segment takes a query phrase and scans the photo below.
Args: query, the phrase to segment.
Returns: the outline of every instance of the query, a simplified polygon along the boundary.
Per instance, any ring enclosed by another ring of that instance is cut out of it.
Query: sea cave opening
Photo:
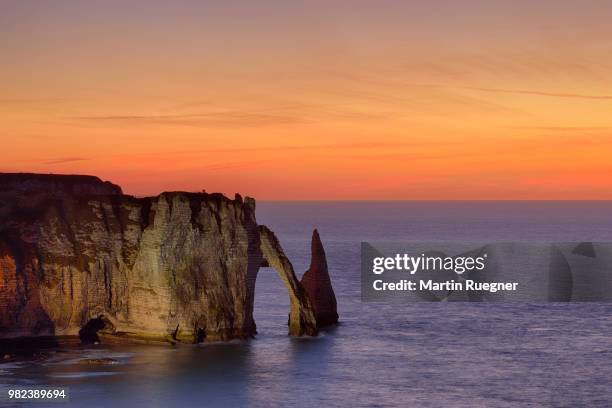
[[[79,332],[79,337],[82,344],[92,344],[96,343],[100,341],[99,334],[100,331],[114,331],[114,326],[105,316],[101,315],[96,318],[91,319],[83,326]]]
[[[206,337],[206,332],[204,328],[198,327],[196,330],[195,342],[198,344],[201,343],[203,343]]]

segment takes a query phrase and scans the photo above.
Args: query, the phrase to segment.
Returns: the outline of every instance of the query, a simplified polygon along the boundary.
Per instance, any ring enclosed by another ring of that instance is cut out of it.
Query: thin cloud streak
[[[477,91],[481,92],[496,93],[501,93],[523,95],[543,96],[548,97],[571,98],[581,99],[596,100],[612,100],[612,95],[596,95],[582,94],[564,93],[548,92],[538,91],[524,90],[520,90],[497,88],[468,87],[467,87],[463,87],[463,89]]]
[[[567,132],[605,132],[612,131],[612,127],[595,127],[567,126],[508,126],[507,129],[524,130],[546,131]]]
[[[35,104],[54,103],[58,103],[67,102],[69,99],[61,98],[41,98],[37,99],[17,98],[0,98],[0,104],[13,105],[11,104],[24,105]]]
[[[230,109],[199,113],[167,113],[163,114],[123,115],[72,116],[61,118],[65,120],[73,120],[87,122],[104,122],[156,124],[194,126],[263,126],[301,124],[311,124],[320,122],[330,118],[344,120],[381,120],[390,119],[392,115],[387,112],[366,112],[355,110],[351,103],[339,104],[317,104],[309,103],[297,104],[273,107],[269,109],[245,110],[234,110]],[[161,111],[181,110],[178,104],[176,107]],[[185,104],[181,106],[197,106],[198,102],[191,104]]]
[[[48,161],[44,162],[44,164],[48,165],[52,165],[63,164],[73,162],[90,160],[88,158],[78,157],[66,157],[64,158],[60,158],[52,159]]]
[[[100,122],[113,122],[124,123],[131,122],[135,123],[152,124],[182,125],[191,126],[260,126],[284,124],[288,124],[309,123],[311,121],[301,118],[289,116],[262,114],[246,112],[232,111],[227,112],[211,113],[178,114],[156,115],[119,115],[97,116],[82,116],[70,117],[64,118],[70,120]]]
[[[175,114],[176,115],[119,115],[97,116],[76,116],[66,118],[72,120],[95,121],[136,122],[153,123],[157,124],[161,123],[176,124],[184,123],[189,124],[224,125],[237,125],[241,124],[245,125],[260,124],[275,124],[304,123],[304,119],[289,116],[271,115],[255,113],[234,111],[229,112],[207,113]]]
[[[177,151],[158,153],[142,153],[130,155],[118,155],[112,156],[119,158],[150,157],[154,156],[193,155],[198,155],[208,153],[240,153],[244,152],[251,153],[302,151],[316,151],[320,150],[327,151],[333,151],[341,149],[346,150],[362,150],[375,149],[431,147],[443,145],[446,146],[457,145],[461,145],[463,142],[454,142],[418,141],[416,142],[374,142],[352,143],[340,143],[309,145],[295,145],[252,147],[218,148]]]
[[[268,147],[256,147],[234,148],[230,148],[206,150],[199,152],[215,152],[219,153],[224,152],[252,152],[275,151],[292,151],[315,150],[340,149],[369,149],[382,148],[401,147],[409,144],[403,143],[393,143],[373,142],[371,143],[359,143],[345,144],[341,143],[333,144],[309,145],[282,146]]]

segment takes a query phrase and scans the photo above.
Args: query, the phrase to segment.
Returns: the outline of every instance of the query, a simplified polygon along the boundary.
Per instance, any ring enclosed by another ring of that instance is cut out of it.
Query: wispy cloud
[[[528,95],[549,97],[572,98],[594,100],[612,100],[612,95],[602,95],[580,94],[573,93],[553,92],[526,90],[522,90],[498,88],[467,87],[463,87],[463,89],[482,92],[515,94],[520,95]]]
[[[173,105],[162,110],[167,112],[170,111],[177,111],[189,109],[194,108],[200,108],[205,106],[208,107],[213,107],[216,105],[209,101],[191,101]]]
[[[236,152],[247,152],[254,151],[252,152],[271,151],[297,151],[318,150],[341,149],[366,149],[389,148],[406,146],[406,143],[395,143],[373,142],[367,142],[363,143],[342,143],[328,144],[306,145],[291,145],[267,147],[258,147],[228,148],[207,150],[207,152],[229,152],[227,153]]]
[[[71,162],[84,161],[89,160],[88,158],[78,157],[63,157],[61,158],[57,158],[51,159],[45,162],[44,163],[44,164],[49,165],[54,165],[67,163]]]
[[[264,126],[284,124],[289,124],[306,123],[311,121],[304,118],[293,116],[279,115],[238,111],[227,111],[225,112],[217,112],[185,114],[143,115],[118,115],[96,116],[79,116],[65,118],[71,120],[98,122],[120,123],[182,125],[189,126],[200,126],[204,127],[209,126],[217,127],[232,126]]]
[[[409,160],[410,162],[419,161],[448,160],[476,157],[480,156],[478,153],[466,152],[434,153],[426,152],[400,152],[384,153],[368,152],[364,154],[360,153],[350,157],[356,157],[384,159],[394,160],[392,159]]]
[[[262,109],[248,110],[217,107],[212,110],[213,104],[206,102],[185,103],[164,109],[154,114],[144,114],[73,116],[61,118],[65,120],[78,121],[82,123],[92,122],[118,124],[130,124],[179,125],[201,127],[241,127],[266,126],[300,124],[310,124],[332,119],[356,121],[354,120],[383,120],[388,119],[392,116],[387,112],[361,110],[356,108],[354,103],[312,103],[294,102]],[[206,105],[212,108],[207,112],[171,112]]]
[[[212,171],[219,171],[236,169],[253,167],[253,166],[262,164],[270,162],[270,160],[253,160],[251,161],[230,162],[224,163],[219,163],[202,166],[198,167],[197,170]]]
[[[236,147],[201,149],[158,153],[163,156],[186,155],[219,154],[224,153],[232,153],[251,152],[255,153],[276,152],[305,151],[328,151],[332,152],[337,151],[376,151],[389,149],[431,147],[443,145],[445,146],[462,144],[459,142],[446,142],[442,143],[433,141],[416,141],[412,142],[375,142],[341,143],[317,144],[290,145],[268,146],[258,146]],[[149,157],[156,156],[156,153],[139,153],[128,157]],[[124,155],[119,155],[115,157],[127,157]]]
[[[68,99],[60,98],[30,98],[32,99],[26,98],[0,98],[0,104],[13,105],[11,104],[20,105],[38,104],[53,103],[57,103],[66,102]]]
[[[566,132],[608,132],[612,131],[612,127],[582,126],[509,126],[508,129],[526,130],[543,131]]]

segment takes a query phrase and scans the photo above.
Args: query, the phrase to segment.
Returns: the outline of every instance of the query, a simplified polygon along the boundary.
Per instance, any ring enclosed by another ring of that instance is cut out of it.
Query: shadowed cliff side
[[[311,244],[311,263],[309,268],[304,274],[301,280],[301,283],[307,293],[309,298],[313,305],[315,312],[317,327],[321,327],[330,325],[337,324],[338,318],[336,299],[328,271],[326,256],[318,231],[314,229]]]
[[[154,197],[138,198],[122,194],[119,187],[94,177],[23,174],[0,174],[0,339],[52,336],[80,336],[82,340],[122,341],[127,339],[143,341],[194,342],[251,338],[256,332],[253,311],[255,283],[260,266],[266,263],[275,268],[288,289],[291,305],[289,335],[316,335],[317,327],[313,305],[297,278],[277,239],[270,230],[257,224],[255,217],[255,200],[238,196],[232,200],[220,194],[169,192]]]

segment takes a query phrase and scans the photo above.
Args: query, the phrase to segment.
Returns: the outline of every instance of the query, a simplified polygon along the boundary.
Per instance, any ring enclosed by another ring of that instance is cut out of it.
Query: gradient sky
[[[222,1],[0,1],[0,171],[94,174],[122,185],[127,193],[142,195],[171,190],[238,192],[261,199],[612,199],[612,1],[310,1],[306,2]]]

